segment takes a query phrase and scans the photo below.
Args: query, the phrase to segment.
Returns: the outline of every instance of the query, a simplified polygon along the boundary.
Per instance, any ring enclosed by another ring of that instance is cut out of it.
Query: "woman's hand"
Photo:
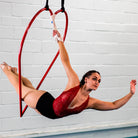
[[[131,80],[130,85],[130,90],[131,94],[135,94],[135,92],[136,80]]]
[[[53,36],[57,42],[60,41],[64,42],[63,41],[63,40],[59,32],[57,31],[59,30],[53,30]]]

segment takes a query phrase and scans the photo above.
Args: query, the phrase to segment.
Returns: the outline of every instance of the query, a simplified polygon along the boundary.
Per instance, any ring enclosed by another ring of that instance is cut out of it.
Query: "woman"
[[[107,102],[99,100],[89,96],[90,92],[97,89],[98,88],[101,81],[101,78],[100,73],[94,70],[88,71],[83,77],[81,81],[80,81],[78,76],[74,70],[72,68],[69,59],[68,54],[63,43],[60,35],[58,31],[54,30],[52,35],[56,36],[57,41],[59,46],[60,53],[60,57],[65,70],[68,78],[68,82],[66,87],[64,91],[60,96],[55,99],[51,94],[45,91],[41,90],[36,90],[32,85],[30,81],[26,78],[22,77],[22,98],[26,104],[30,107],[34,109],[41,114],[49,118],[54,119],[81,112],[85,109],[107,110],[112,110],[117,109],[121,107],[128,102],[131,97],[135,94],[135,90],[136,80],[132,80],[130,84],[130,91],[127,95],[120,99],[113,102]],[[16,90],[16,91],[19,95],[19,84],[18,79],[17,68],[9,66],[8,64],[4,63],[0,65],[0,66],[8,78],[9,80]]]

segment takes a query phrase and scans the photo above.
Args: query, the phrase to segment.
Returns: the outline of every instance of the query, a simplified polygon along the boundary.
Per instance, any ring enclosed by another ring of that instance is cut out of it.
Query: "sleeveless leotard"
[[[55,114],[59,117],[61,117],[69,115],[78,113],[84,110],[87,106],[89,99],[89,95],[86,101],[79,106],[72,109],[69,109],[68,107],[71,103],[74,98],[77,94],[80,88],[80,86],[77,86],[75,87],[63,92],[60,96],[55,99],[53,103],[53,107]]]

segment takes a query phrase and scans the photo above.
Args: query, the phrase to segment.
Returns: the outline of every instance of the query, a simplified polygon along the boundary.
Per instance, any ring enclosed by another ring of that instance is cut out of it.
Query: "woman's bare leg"
[[[21,75],[21,79],[24,85],[30,88],[35,89],[31,82],[29,82],[31,81],[26,78],[22,76]],[[17,73],[17,68],[16,67],[12,67],[10,66],[12,72],[18,76],[20,75]]]
[[[40,91],[33,88],[28,87],[23,84],[23,80],[21,83],[22,91],[22,98],[26,104],[32,108],[36,108],[36,105],[38,101],[41,96],[42,95],[46,92],[44,91]],[[5,74],[8,78],[11,83],[14,87],[17,93],[19,94],[19,84],[18,75],[13,72],[11,67],[9,66],[5,63],[3,64],[0,65],[0,66]],[[27,78],[25,83],[27,83],[28,79]]]
[[[5,63],[1,65],[1,67],[3,71],[8,78],[11,83],[14,87],[18,94],[19,94],[19,83],[18,76],[13,72],[12,71],[10,66],[9,66]],[[27,87],[23,85],[23,81],[22,80],[21,85],[23,90],[22,95],[23,100],[25,96],[28,92],[28,90],[33,90],[31,89],[30,89]]]

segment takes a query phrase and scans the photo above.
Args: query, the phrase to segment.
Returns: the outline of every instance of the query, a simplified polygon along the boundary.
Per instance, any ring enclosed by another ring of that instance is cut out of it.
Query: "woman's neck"
[[[81,91],[82,95],[87,96],[89,95],[92,90],[93,89],[87,89],[85,85],[84,84],[81,88]]]

